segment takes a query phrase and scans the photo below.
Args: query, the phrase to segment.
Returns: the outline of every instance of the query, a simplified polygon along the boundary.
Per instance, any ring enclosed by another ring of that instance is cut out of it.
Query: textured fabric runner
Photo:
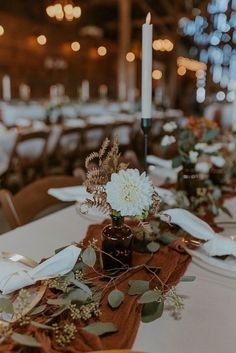
[[[105,349],[123,349],[131,348],[133,344],[140,324],[141,316],[141,305],[137,303],[138,296],[132,296],[126,295],[124,301],[118,309],[112,311],[107,302],[107,296],[113,288],[109,287],[103,292],[103,296],[101,302],[101,310],[102,314],[99,321],[106,322],[113,322],[118,328],[118,332],[101,337],[98,337],[90,333],[86,332],[79,326],[74,340],[67,347],[61,347],[57,345],[49,331],[39,329],[31,325],[25,328],[20,328],[18,332],[24,334],[33,334],[42,346],[39,352],[48,353],[64,352],[77,353],[88,352]],[[184,273],[191,259],[189,255],[180,253],[168,246],[162,246],[158,253],[153,255],[149,254],[137,253],[133,253],[133,266],[140,265],[146,263],[150,266],[160,267],[161,271],[158,275],[162,283],[168,286],[176,285]],[[122,276],[116,282],[116,288],[127,294],[129,281],[141,279],[150,281],[150,287],[153,288],[157,286],[161,288],[160,283],[153,274],[142,268],[138,268],[128,272]],[[91,225],[88,230],[84,243],[86,246],[93,238],[97,239],[98,248],[101,244],[101,232],[107,222],[99,225]],[[17,345],[11,341],[7,343],[0,344],[0,352],[9,353],[15,351]],[[65,323],[69,320],[64,313],[60,319],[60,323]],[[48,289],[45,296],[45,300],[53,296],[52,292]],[[29,351],[25,347],[24,352]],[[30,347],[29,352],[34,351]],[[42,318],[37,320],[43,322]],[[34,350],[38,353],[39,349]],[[104,281],[102,283],[104,288]]]

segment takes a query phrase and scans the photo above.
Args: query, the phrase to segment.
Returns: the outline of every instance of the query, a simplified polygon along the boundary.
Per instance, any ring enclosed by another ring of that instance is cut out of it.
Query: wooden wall
[[[37,98],[48,97],[50,85],[58,83],[64,84],[66,89],[66,94],[72,97],[77,97],[77,88],[83,79],[88,79],[90,83],[91,96],[95,98],[97,95],[99,85],[104,84],[108,85],[109,89],[109,96],[112,98],[116,96],[117,65],[116,58],[117,57],[115,44],[102,39],[82,38],[76,32],[75,26],[71,23],[66,25],[54,23],[45,25],[40,24],[23,17],[13,16],[0,12],[0,24],[4,27],[5,31],[4,35],[0,37],[0,81],[5,73],[11,77],[13,99],[19,97],[19,87],[20,83],[27,83],[31,88],[31,94],[32,98]],[[54,60],[63,59],[67,65],[67,69],[47,69],[45,66],[45,61],[48,57]],[[107,56],[102,57],[98,56],[96,48],[101,45],[105,45],[108,50]],[[39,34],[45,34],[47,38],[47,44],[42,46],[37,43],[36,39]],[[81,47],[80,52],[72,52],[70,45],[74,41],[80,41]],[[0,87],[0,94],[2,95],[2,87]]]

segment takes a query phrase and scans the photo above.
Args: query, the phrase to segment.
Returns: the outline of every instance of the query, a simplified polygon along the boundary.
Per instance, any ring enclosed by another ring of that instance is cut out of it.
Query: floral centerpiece
[[[216,140],[219,135],[220,131],[216,123],[203,117],[204,118],[198,118],[190,117],[187,122],[185,126],[179,130],[177,138],[174,133],[178,128],[175,122],[171,122],[164,124],[163,129],[166,133],[161,142],[162,148],[167,148],[173,143],[177,141],[177,146],[178,154],[173,160],[173,167],[175,168],[180,166],[192,164],[196,164],[199,158],[206,149],[207,146],[211,146]]]
[[[131,265],[133,236],[130,228],[124,224],[124,217],[131,217],[139,221],[139,224],[145,226],[145,221],[148,216],[152,214],[157,214],[161,200],[156,192],[152,183],[145,172],[141,173],[136,169],[129,169],[127,164],[120,162],[120,156],[117,138],[115,139],[109,151],[110,140],[106,138],[99,152],[94,152],[87,157],[85,164],[87,171],[87,179],[84,184],[91,196],[84,201],[80,206],[80,210],[84,213],[88,212],[89,208],[96,207],[105,214],[111,216],[112,224],[104,228],[102,235],[103,241],[103,249],[106,254],[102,259],[104,269],[111,269],[121,263]]]
[[[184,127],[179,129],[175,122],[170,122],[163,125],[163,129],[166,133],[161,142],[162,149],[166,149],[173,143],[177,143],[177,156],[171,161],[174,168],[182,166],[182,169],[178,175],[177,191],[175,192],[176,206],[188,209],[200,216],[204,216],[210,212],[213,216],[217,215],[220,209],[229,214],[231,213],[223,206],[222,194],[224,189],[228,189],[227,182],[228,184],[232,174],[232,142],[220,135],[220,129],[216,123],[204,117],[200,118],[189,117]]]
[[[72,270],[64,275],[49,279],[40,283],[40,296],[32,303],[32,294],[38,291],[37,285],[16,292],[9,296],[0,298],[0,352],[14,352],[22,350],[27,353],[39,350],[43,352],[56,351],[66,352],[78,350],[78,346],[84,351],[103,347],[103,336],[115,335],[115,346],[124,348],[120,339],[126,336],[125,344],[132,345],[138,328],[140,318],[145,323],[161,318],[165,303],[171,308],[172,314],[176,319],[180,319],[180,313],[183,308],[183,300],[177,293],[175,287],[178,281],[190,281],[195,280],[193,276],[182,277],[190,260],[189,256],[171,247],[164,248],[160,247],[156,254],[146,254],[134,259],[133,266],[129,261],[130,240],[132,237],[130,228],[122,224],[125,216],[136,218],[144,227],[146,216],[158,213],[161,201],[152,184],[145,173],[140,174],[138,170],[129,169],[127,165],[120,162],[118,144],[116,138],[109,151],[110,141],[106,138],[99,152],[92,153],[86,160],[86,165],[88,172],[85,184],[91,196],[80,207],[84,213],[92,207],[96,207],[103,211],[106,215],[110,214],[116,224],[104,228],[101,243],[100,231],[103,226],[98,224],[90,226],[84,241],[77,244],[82,250]],[[102,272],[98,260],[100,256],[109,266],[105,268],[111,271]],[[127,333],[127,320],[133,323],[132,329]],[[7,313],[9,321],[3,320]],[[159,276],[160,266],[162,266],[161,276]],[[118,310],[118,314],[114,316],[114,310]],[[120,273],[120,265],[124,271]],[[165,244],[171,243],[172,239]]]

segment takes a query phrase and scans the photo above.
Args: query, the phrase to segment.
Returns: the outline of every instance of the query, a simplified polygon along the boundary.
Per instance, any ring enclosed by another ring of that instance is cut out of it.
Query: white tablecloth
[[[168,311],[165,312],[162,318],[150,324],[141,324],[133,349],[151,353],[220,353],[224,352],[231,353],[235,352],[236,306],[236,281],[207,271],[192,263],[191,263],[187,271],[187,275],[196,275],[196,282],[186,283],[181,282],[178,286],[178,293],[184,295],[185,308],[181,320],[177,321],[173,319]],[[73,206],[0,236],[0,247],[1,251],[10,251],[28,256],[37,260],[52,255],[54,250],[75,241],[81,240],[85,235],[87,228],[91,221],[77,214]],[[231,207],[236,204],[236,200],[230,202]]]

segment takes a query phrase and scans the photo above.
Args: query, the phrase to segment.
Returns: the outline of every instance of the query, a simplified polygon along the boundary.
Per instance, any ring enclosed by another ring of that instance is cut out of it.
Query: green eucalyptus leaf
[[[183,276],[180,280],[180,281],[185,282],[190,282],[195,281],[196,277],[197,276]]]
[[[66,298],[67,299],[63,298],[60,298],[56,299],[49,299],[47,300],[47,304],[51,305],[55,305],[62,306],[68,304],[68,299]]]
[[[155,253],[160,249],[160,244],[154,241],[151,241],[146,247],[150,252]]]
[[[96,253],[94,249],[90,246],[89,247],[85,249],[85,250],[82,254],[82,259],[85,265],[86,264],[88,266],[93,267],[95,265],[96,261]]]
[[[85,268],[85,264],[81,261],[81,262],[75,264],[74,269],[73,267],[73,272],[75,272],[77,270],[83,270]]]
[[[71,292],[67,295],[66,299],[73,302],[82,302],[82,303],[86,302],[90,295],[83,290],[79,288],[77,288],[70,291]]]
[[[68,309],[69,305],[69,303],[68,303],[64,305],[63,305],[50,316],[52,317],[56,317],[60,315],[65,311]]]
[[[166,245],[170,244],[171,242],[177,239],[177,236],[172,233],[168,231],[164,231],[161,233],[160,240],[161,242]]]
[[[221,190],[218,188],[214,188],[213,191],[213,196],[215,200],[219,200],[221,198],[222,194]]]
[[[41,344],[32,336],[24,335],[14,332],[11,337],[15,342],[24,346],[35,347],[41,347]]]
[[[209,130],[204,134],[203,139],[204,142],[209,142],[213,139],[219,135],[219,129],[211,129]]]
[[[52,330],[53,328],[53,327],[40,323],[35,321],[31,321],[31,324],[36,327],[41,329]]]
[[[120,306],[124,299],[124,293],[122,291],[115,289],[109,293],[108,297],[108,301],[109,305],[113,308],[118,308]]]
[[[30,315],[37,315],[41,313],[45,310],[47,306],[44,304],[45,305],[41,305],[34,308],[29,314]]]
[[[221,210],[230,217],[232,218],[233,217],[231,213],[228,208],[224,207],[226,206],[221,206]]]
[[[149,290],[147,291],[139,298],[138,303],[142,304],[154,302],[159,300],[160,299],[162,294],[161,293],[159,290]]]
[[[72,283],[77,287],[81,289],[90,296],[92,296],[92,292],[88,286],[78,280],[74,279],[70,282]]]
[[[172,166],[173,168],[177,168],[182,165],[182,160],[181,156],[177,156],[179,157],[175,157],[172,161]]]
[[[113,323],[105,322],[98,322],[89,325],[83,328],[86,331],[95,335],[100,336],[109,333],[113,333],[118,331],[117,325],[116,327]]]
[[[71,271],[68,273],[64,276],[63,275],[63,279],[68,280],[66,281],[72,282],[74,280],[75,276],[73,272],[74,271]]]
[[[141,321],[145,323],[148,323],[153,321],[161,317],[163,313],[164,307],[164,302],[162,298],[160,301],[156,302],[147,303],[143,305],[141,315]]]
[[[149,290],[149,281],[139,280],[133,280],[128,282],[130,287],[128,291],[128,294],[131,295],[138,295],[142,294],[148,290]]]
[[[93,295],[93,297],[92,297],[95,302],[100,302],[100,301],[102,297],[102,291],[100,290],[98,291],[96,291]]]
[[[7,298],[3,298],[5,297],[1,298],[0,299],[0,312],[8,313],[9,314],[13,314],[14,310],[12,302]]]

